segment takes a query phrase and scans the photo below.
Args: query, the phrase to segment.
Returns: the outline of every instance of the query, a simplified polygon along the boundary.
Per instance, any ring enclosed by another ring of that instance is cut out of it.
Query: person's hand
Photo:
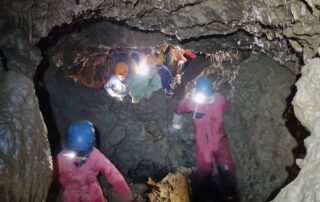
[[[182,125],[179,123],[172,123],[172,128],[177,130],[181,129]]]
[[[181,123],[182,115],[181,115],[174,113],[173,118],[172,124],[172,128],[177,130],[181,129],[182,125]]]

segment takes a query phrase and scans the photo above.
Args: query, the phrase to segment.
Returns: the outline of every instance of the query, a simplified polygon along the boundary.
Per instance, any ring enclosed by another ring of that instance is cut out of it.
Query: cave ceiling
[[[29,40],[35,43],[39,41],[41,37],[47,36],[51,29],[56,26],[60,26],[65,23],[69,23],[86,19],[100,18],[102,17],[110,21],[120,21],[125,23],[130,26],[143,30],[154,31],[160,31],[168,35],[174,36],[181,42],[203,37],[232,34],[238,31],[243,31],[253,36],[255,44],[259,46],[268,53],[280,49],[285,46],[290,46],[305,59],[311,58],[317,54],[320,42],[319,1],[315,0],[242,0],[236,1],[214,0],[184,0],[178,1],[158,0],[48,0],[20,1],[16,0],[3,0],[0,4],[0,18],[7,19],[0,22],[2,28],[7,22],[20,25],[27,29]],[[296,60],[280,53],[275,59],[281,62],[288,60]],[[284,44],[283,39],[284,37],[289,44]]]

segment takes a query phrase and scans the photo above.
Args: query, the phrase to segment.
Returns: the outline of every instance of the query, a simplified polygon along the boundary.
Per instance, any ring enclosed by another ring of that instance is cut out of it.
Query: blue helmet
[[[212,96],[214,92],[213,85],[212,87],[212,83],[206,76],[202,76],[198,78],[195,83],[195,91],[198,92],[204,93],[207,96]]]
[[[69,129],[66,140],[66,145],[67,149],[71,150],[77,153],[78,155],[83,156],[87,156],[91,151],[94,145],[95,141],[95,131],[92,123],[88,121],[79,121],[72,124]]]

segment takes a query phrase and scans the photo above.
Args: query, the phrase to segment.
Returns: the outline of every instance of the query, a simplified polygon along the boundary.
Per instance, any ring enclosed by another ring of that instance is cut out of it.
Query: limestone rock
[[[187,179],[182,173],[178,172],[174,173],[170,173],[163,179],[159,182],[155,184],[153,184],[154,188],[151,191],[147,196],[148,196],[149,201],[156,202],[190,202],[189,191],[190,193],[190,188]]]
[[[297,178],[283,189],[275,199],[274,202],[314,202],[319,201],[320,191],[320,178],[319,173],[320,165],[320,144],[319,140],[320,136],[320,93],[319,95],[320,87],[320,59],[316,58],[308,61],[306,65],[302,67],[302,75],[296,84],[297,88],[297,92],[293,101],[294,110],[297,117],[305,127],[307,127],[311,133],[311,136],[305,139],[305,145],[307,149],[307,154],[302,163],[300,163],[302,168]]]
[[[44,201],[46,197],[51,181],[51,175],[52,171],[51,158],[48,141],[46,136],[47,132],[39,108],[37,99],[35,95],[33,83],[27,77],[9,70],[5,75],[2,81],[0,81],[1,90],[0,97],[0,183],[0,201]]]
[[[124,22],[130,26],[145,30],[153,31],[157,30],[172,36],[176,36],[180,40],[214,35],[229,34],[241,30],[243,30],[257,37],[267,35],[266,41],[281,40],[285,37],[297,40],[302,46],[313,51],[306,55],[306,59],[313,57],[316,53],[319,42],[320,25],[319,20],[319,1],[314,0],[272,1],[258,1],[252,0],[230,1],[219,0],[211,1],[201,1],[191,0],[177,1],[151,0],[143,1],[105,0],[92,0],[76,3],[78,2],[73,0],[51,1],[47,0],[34,2],[13,0],[14,1],[5,0],[0,3],[1,14],[0,16],[9,20],[15,24],[23,26],[28,33],[28,38],[34,43],[38,42],[40,38],[46,36],[53,27],[65,23],[71,23],[75,19],[79,22],[100,17],[104,17]],[[13,8],[17,12],[10,12]]]
[[[16,27],[8,27],[5,29],[4,27],[1,31],[0,38],[0,48],[3,52],[5,59],[6,57],[7,68],[16,72],[19,72],[32,79],[36,68],[42,59],[40,50],[35,46],[30,44],[28,40],[26,32],[22,28]]]
[[[286,99],[289,94],[288,90],[293,83],[295,78],[293,74],[285,68],[280,66],[270,58],[264,55],[260,54],[254,56],[241,64],[239,74],[234,82],[235,88],[235,93],[232,99],[232,111],[226,117],[226,132],[232,147],[233,154],[236,160],[238,184],[241,198],[247,201],[266,201],[273,191],[280,187],[285,182],[287,175],[285,168],[293,163],[293,156],[291,151],[296,144],[286,127],[282,115],[286,107]]]

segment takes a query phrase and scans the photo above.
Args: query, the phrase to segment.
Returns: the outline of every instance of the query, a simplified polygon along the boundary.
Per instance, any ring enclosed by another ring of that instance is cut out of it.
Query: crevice
[[[39,107],[47,127],[48,133],[48,138],[50,146],[52,156],[55,157],[61,149],[60,141],[61,139],[55,121],[54,121],[52,109],[50,103],[50,96],[46,89],[45,90],[45,85],[43,82],[43,78],[46,71],[49,66],[49,63],[48,58],[46,55],[42,55],[43,59],[39,65],[38,66],[35,74],[33,80],[35,85],[35,89],[36,95],[39,101]]]
[[[57,154],[61,151],[61,137],[58,131],[56,123],[53,117],[53,112],[50,103],[50,96],[48,92],[45,88],[45,85],[43,81],[44,75],[47,70],[49,66],[49,61],[46,55],[42,54],[43,59],[37,68],[33,79],[35,87],[35,92],[39,102],[39,107],[45,123],[48,132],[47,136],[49,143],[51,153],[53,160],[53,169],[54,167],[51,185],[47,195],[46,201],[51,202],[56,201],[59,195],[59,190],[61,189],[60,184],[57,179],[55,179],[57,172],[55,163]]]
[[[6,56],[5,56],[3,51],[1,50],[0,49],[0,54],[1,62],[2,66],[6,72],[10,70],[8,68],[7,65],[7,60]]]

